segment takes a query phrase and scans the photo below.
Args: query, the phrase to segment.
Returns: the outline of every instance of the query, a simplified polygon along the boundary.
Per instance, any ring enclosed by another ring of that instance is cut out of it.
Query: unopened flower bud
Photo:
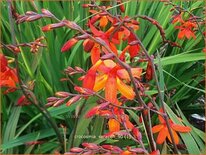
[[[74,147],[69,150],[72,152],[79,153],[83,151],[84,149],[78,147]]]

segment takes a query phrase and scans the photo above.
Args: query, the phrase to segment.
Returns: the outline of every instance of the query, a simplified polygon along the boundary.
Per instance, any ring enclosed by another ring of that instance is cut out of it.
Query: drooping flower
[[[160,132],[159,133],[157,137],[157,144],[162,144],[166,139],[167,137],[172,144],[172,142],[171,137],[168,130],[166,123],[162,116],[158,115],[158,119],[159,117],[160,124],[159,124],[155,126],[153,126],[152,131],[154,133]],[[173,123],[172,119],[171,121],[170,119],[169,122],[174,139],[176,145],[177,144],[179,143],[179,137],[177,133],[177,132],[186,133],[191,131],[191,128],[186,126],[180,125]],[[160,111],[162,111],[161,108]]]
[[[125,97],[130,100],[134,99],[135,94],[131,86],[127,85],[123,80],[127,81],[131,81],[129,75],[126,70],[121,67],[113,61],[111,60],[105,60],[103,61],[99,60],[93,67],[89,69],[83,81],[83,87],[94,90],[96,92],[101,90],[104,89],[105,93],[105,98],[109,101],[113,103],[116,103],[118,91]],[[140,78],[142,72],[142,68],[132,68],[131,70],[134,77],[136,78]]]

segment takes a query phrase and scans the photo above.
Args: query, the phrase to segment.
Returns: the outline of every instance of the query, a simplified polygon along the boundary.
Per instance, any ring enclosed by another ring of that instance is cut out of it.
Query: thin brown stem
[[[152,66],[152,70],[154,74],[153,73],[154,77],[154,78],[156,85],[159,97],[161,105],[162,105],[163,113],[166,114],[162,117],[165,119],[168,130],[172,140],[172,142],[174,146],[174,151],[177,155],[178,151],[178,150],[174,140],[174,136],[173,136],[171,128],[169,123],[169,119],[166,112],[164,102],[161,91],[159,84],[158,78],[156,73],[155,66],[153,60],[149,55],[148,52],[141,41],[138,37],[134,32],[134,31],[126,26],[125,27],[129,30],[130,30],[131,33],[133,33],[136,39],[139,43],[142,49],[148,60],[151,64]]]
[[[129,135],[135,142],[139,143],[142,148],[143,148],[145,152],[143,153],[149,154],[146,150],[142,141],[143,140],[137,140],[132,134],[127,127],[125,123],[126,118],[125,120],[125,114],[123,114],[122,118],[123,116],[123,123],[122,123],[125,129]]]

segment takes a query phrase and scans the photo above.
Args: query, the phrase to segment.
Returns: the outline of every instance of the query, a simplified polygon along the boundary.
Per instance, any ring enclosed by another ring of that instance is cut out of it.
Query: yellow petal
[[[98,91],[104,88],[107,80],[108,79],[108,75],[104,74],[102,75],[100,75],[96,77],[94,88],[93,90],[97,92]]]
[[[116,78],[117,80],[117,88],[123,96],[124,96],[128,99],[133,100],[135,95],[134,91],[133,91],[132,87],[128,86],[124,83],[118,78]]]
[[[120,123],[114,119],[109,119],[108,125],[109,127],[109,131],[112,132],[116,132],[120,131]]]
[[[128,73],[125,69],[121,69],[117,71],[117,75],[121,78],[126,80],[130,80],[130,78]],[[142,68],[132,68],[131,70],[133,77],[140,78],[142,72]]]
[[[178,144],[179,142],[179,138],[176,132],[172,129],[172,136],[173,134],[175,144]],[[170,142],[172,143],[171,137],[169,133],[169,131],[167,136]]]

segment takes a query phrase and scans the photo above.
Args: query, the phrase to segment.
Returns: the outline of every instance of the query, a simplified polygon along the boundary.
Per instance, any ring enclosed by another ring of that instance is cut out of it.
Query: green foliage
[[[154,25],[142,19],[137,19],[140,23],[140,28],[137,33],[149,53],[155,55],[155,63],[158,67],[158,75],[162,94],[165,100],[169,98],[166,105],[166,110],[170,118],[177,124],[183,124],[192,127],[192,132],[188,134],[180,134],[182,140],[185,144],[187,149],[182,153],[197,154],[205,154],[205,145],[203,137],[205,133],[194,127],[188,121],[186,116],[197,110],[204,110],[201,106],[193,106],[199,97],[204,95],[204,63],[205,55],[201,52],[204,47],[204,42],[202,36],[199,32],[196,39],[184,40],[177,39],[177,31],[171,23],[171,18],[172,14],[171,10],[172,6],[166,6],[162,3],[158,1],[134,0],[124,1],[126,12],[122,15],[127,16],[146,15],[157,20],[165,30],[167,39],[179,43],[182,48],[173,47],[169,45],[163,45],[160,33]],[[46,33],[41,32],[41,27],[54,22],[49,19],[42,19],[34,22],[26,22],[15,26],[16,41],[19,43],[30,42],[42,36],[46,38],[44,42],[48,46],[45,48],[40,48],[38,53],[32,54],[28,48],[21,48],[20,59],[21,76],[25,82],[34,81],[35,83],[34,91],[38,99],[41,103],[46,104],[46,98],[53,96],[56,91],[61,91],[74,92],[73,86],[67,81],[61,82],[60,79],[65,77],[63,70],[69,66],[79,66],[87,70],[90,66],[89,54],[83,51],[82,42],[77,43],[70,52],[62,53],[60,51],[62,45],[77,33],[68,29],[62,28]],[[60,150],[57,138],[53,130],[45,119],[33,105],[22,107],[16,107],[17,99],[22,95],[19,91],[18,96],[13,93],[6,95],[1,94],[2,132],[2,138],[1,153],[5,154],[36,153],[52,153],[56,150]],[[64,106],[48,108],[48,111],[57,123],[62,135],[64,134],[59,124],[64,124],[66,128],[66,141],[67,151],[71,146],[79,146],[83,142],[91,142],[99,144],[106,141],[109,144],[115,144],[125,146],[128,144],[123,140],[103,139],[94,138],[86,139],[79,138],[73,139],[75,135],[94,135],[97,137],[103,134],[106,129],[105,123],[105,119],[98,117],[88,119],[84,116],[89,110],[96,105],[96,99],[94,98],[85,102],[81,100],[68,107]],[[81,27],[86,28],[86,21],[90,16],[87,9],[82,9],[82,4],[87,3],[83,1],[13,1],[14,6],[19,14],[23,14],[27,11],[31,10],[40,12],[42,8],[48,9],[60,19],[68,19],[77,22]],[[2,42],[9,45],[12,42],[9,22],[7,2],[3,1],[0,5],[1,9],[1,28]],[[197,16],[202,16],[204,0],[187,2],[174,1],[174,3],[186,8],[188,11],[192,11]],[[139,113],[127,110],[132,122],[139,123]],[[45,142],[36,146],[26,146],[25,142],[36,141],[40,140]],[[78,85],[81,84],[77,76],[70,77],[72,81]],[[160,152],[169,153],[169,147],[165,144]],[[158,94],[155,86],[154,89],[148,91],[149,95]],[[117,4],[107,10],[113,12],[117,12]],[[80,108],[82,112],[75,119],[76,114]],[[5,50],[6,55],[11,56],[9,52]],[[178,121],[178,117],[182,118],[182,122]],[[156,122],[154,115],[152,121]],[[174,106],[179,108],[175,110]],[[186,110],[191,108],[190,112]],[[175,90],[174,94],[170,93]],[[202,32],[204,27],[201,27]],[[124,48],[124,45],[119,46]],[[146,65],[142,67],[146,68]]]

